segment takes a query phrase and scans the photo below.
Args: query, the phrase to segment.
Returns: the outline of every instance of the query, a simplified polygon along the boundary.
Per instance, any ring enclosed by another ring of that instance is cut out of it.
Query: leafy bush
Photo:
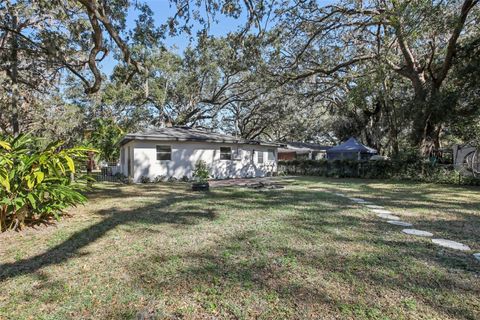
[[[200,160],[196,162],[196,163],[194,171],[193,176],[196,182],[202,183],[206,183],[207,182],[209,177],[209,173],[207,165],[205,161],[201,160]]]
[[[164,181],[166,181],[167,178],[165,176],[161,175],[157,175],[154,179],[153,182],[156,183],[160,183]]]
[[[141,176],[140,178],[140,182],[145,184],[147,183],[151,183],[151,179],[147,176]]]
[[[120,172],[118,172],[114,174],[114,178],[119,181],[124,182],[122,183],[127,183],[128,177],[122,173]]]
[[[52,216],[58,219],[65,208],[86,202],[86,198],[79,192],[85,188],[85,179],[81,177],[75,177],[75,161],[86,160],[86,151],[92,151],[91,149],[81,148],[64,148],[63,142],[53,142],[42,149],[38,140],[28,135],[21,135],[16,138],[12,137],[0,138],[0,230],[4,231],[8,229],[18,229],[26,223],[46,219]]]
[[[309,175],[342,178],[395,179],[408,180],[438,183],[459,184],[480,185],[480,179],[476,179],[472,177],[466,177],[459,174],[452,165],[438,165],[414,156],[407,156],[407,157],[391,160],[362,161],[352,160],[301,160],[279,161],[278,166],[278,170],[280,174]]]
[[[89,137],[85,140],[86,145],[91,146],[99,151],[97,153],[96,161],[100,161],[103,160],[109,163],[115,162],[119,159],[120,155],[120,149],[118,144],[123,136],[124,132],[120,126],[112,119],[97,119],[93,121],[93,125],[94,129],[91,133]]]

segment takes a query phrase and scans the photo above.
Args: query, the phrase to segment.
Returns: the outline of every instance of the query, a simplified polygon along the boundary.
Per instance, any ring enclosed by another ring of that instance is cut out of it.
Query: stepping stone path
[[[386,222],[394,225],[395,225],[407,227],[411,227],[412,225],[412,224],[407,222],[401,221],[390,220]]]
[[[363,199],[357,198],[349,198],[350,200],[355,202],[358,203],[365,203],[367,202]]]
[[[372,209],[371,211],[378,214],[392,214],[392,212],[388,210],[382,209]]]
[[[391,211],[385,210],[383,206],[375,205],[370,202],[360,198],[348,197],[347,195],[340,193],[333,193],[336,195],[342,197],[347,197],[352,201],[359,204],[363,204],[373,212],[377,214],[377,216],[383,219],[387,219],[389,224],[407,227],[411,227],[412,224],[401,220],[398,216],[393,215]],[[432,239],[432,242],[438,245],[449,248],[463,251],[467,251],[471,250],[470,247],[461,243],[450,240],[444,239]],[[415,229],[403,229],[402,232],[406,234],[423,237],[432,237],[433,233],[427,231]],[[473,255],[476,260],[480,262],[480,252],[478,253],[474,253]]]
[[[391,214],[381,213],[379,214],[377,214],[377,216],[383,219],[390,220],[397,220],[397,221],[401,219],[397,216]]]
[[[433,234],[429,232],[421,230],[415,229],[403,229],[402,232],[410,235],[414,235],[424,237],[429,237],[433,236]]]
[[[467,251],[471,250],[470,247],[461,243],[445,239],[432,239],[432,242],[438,245],[449,248],[463,251]]]
[[[372,209],[384,209],[384,207],[382,206],[377,205],[373,205],[367,204],[366,207]]]

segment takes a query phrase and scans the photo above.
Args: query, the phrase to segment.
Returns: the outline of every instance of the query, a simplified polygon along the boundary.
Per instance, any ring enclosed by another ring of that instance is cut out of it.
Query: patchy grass
[[[71,210],[72,216],[53,226],[0,235],[0,318],[15,319],[121,319],[142,316],[146,318],[181,318],[294,319],[317,318],[372,319],[480,319],[480,264],[473,259],[471,252],[458,252],[440,248],[427,239],[402,234],[399,227],[386,224],[367,210],[327,191],[342,192],[383,205],[419,228],[431,231],[437,236],[459,241],[480,252],[480,189],[368,180],[337,180],[317,178],[284,179],[285,189],[260,191],[233,187],[214,189],[207,194],[190,192],[186,184],[126,185],[100,184],[91,195],[87,206]]]

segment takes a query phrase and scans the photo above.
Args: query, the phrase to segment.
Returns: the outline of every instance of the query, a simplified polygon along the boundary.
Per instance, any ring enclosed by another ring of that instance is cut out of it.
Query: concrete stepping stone
[[[363,199],[359,198],[349,198],[350,200],[355,202],[358,203],[365,203],[367,202]]]
[[[407,234],[412,235],[424,237],[430,237],[434,234],[426,231],[415,229],[403,229],[402,232]]]
[[[371,209],[372,212],[379,214],[394,214],[391,211],[383,209]]]
[[[389,220],[386,222],[394,225],[395,225],[407,227],[411,227],[413,225],[410,223],[402,221]]]
[[[399,220],[401,219],[397,216],[391,214],[381,213],[376,215],[378,216],[378,217],[383,219],[390,220]]]
[[[366,207],[372,209],[384,209],[384,208],[383,206],[368,204],[367,203]]]
[[[470,247],[461,243],[450,240],[444,239],[432,239],[432,242],[438,245],[456,250],[467,251],[471,250]]]
[[[480,263],[480,253],[477,253],[473,254],[474,258],[478,260]]]

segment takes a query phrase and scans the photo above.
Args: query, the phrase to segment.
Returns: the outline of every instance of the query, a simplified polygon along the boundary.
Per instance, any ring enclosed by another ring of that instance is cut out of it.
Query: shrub
[[[145,184],[147,183],[151,183],[151,179],[147,176],[141,176],[140,178],[140,182]]]
[[[196,163],[193,175],[193,179],[194,178],[196,182],[202,183],[206,183],[207,182],[209,177],[209,173],[207,165],[205,161],[201,160],[200,160],[196,162]]]
[[[127,183],[128,177],[122,173],[120,172],[118,172],[114,174],[114,178],[119,181],[125,183]]]
[[[335,160],[331,161],[323,160],[301,160],[279,161],[278,167],[280,174],[287,174],[320,176],[342,178],[355,178],[396,179],[440,183],[459,184],[480,185],[480,179],[463,176],[451,165],[443,165],[433,164],[418,157],[409,155],[402,158],[391,160],[362,161],[352,160]]]
[[[60,141],[52,143],[43,148],[39,146],[39,140],[27,135],[15,137],[0,138],[0,200],[0,230],[4,231],[8,229],[20,229],[26,222],[30,222],[47,219],[53,216],[57,219],[67,207],[83,203],[87,200],[81,192],[85,187],[86,177],[79,176],[75,177],[75,162],[86,160],[86,152],[93,150],[85,148],[64,148],[64,143]]]
[[[166,177],[162,175],[158,175],[154,178],[153,182],[156,183],[160,183],[166,180]]]

